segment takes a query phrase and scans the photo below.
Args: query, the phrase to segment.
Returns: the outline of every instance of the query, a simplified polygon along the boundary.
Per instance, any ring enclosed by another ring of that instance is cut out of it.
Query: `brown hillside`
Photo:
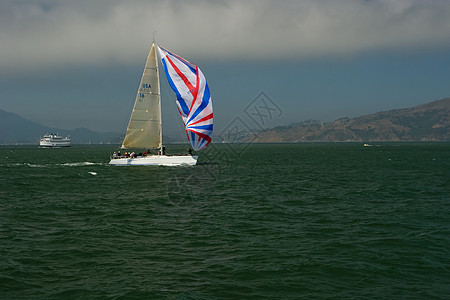
[[[450,98],[444,99],[421,105],[410,108],[386,111],[354,118],[342,118],[329,123],[315,122],[302,123],[270,129],[256,135],[252,142],[359,142],[382,141],[450,141]]]

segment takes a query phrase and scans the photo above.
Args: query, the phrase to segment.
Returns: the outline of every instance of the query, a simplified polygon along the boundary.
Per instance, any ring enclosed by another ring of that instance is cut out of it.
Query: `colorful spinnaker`
[[[185,125],[185,129],[188,137],[194,150],[198,151],[206,147],[211,141],[211,137],[213,129],[213,112],[210,91],[206,80],[200,69],[195,65],[175,54],[161,47],[158,47],[161,58],[164,68],[166,76],[170,85],[177,97],[177,103],[178,109]]]

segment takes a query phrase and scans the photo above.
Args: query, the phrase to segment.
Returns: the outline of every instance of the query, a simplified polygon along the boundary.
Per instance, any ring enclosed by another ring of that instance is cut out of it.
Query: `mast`
[[[159,127],[160,125],[160,144],[161,154],[163,154],[163,139],[162,120],[161,94],[160,83],[160,77],[159,64],[161,60],[161,58],[159,54],[159,50],[157,51],[156,52],[156,61],[157,59],[156,68],[156,72],[158,79],[158,88],[160,96],[159,107],[160,119],[159,117],[160,122]],[[160,49],[159,48],[154,39],[154,36],[153,38],[153,44],[154,44],[156,49]],[[159,56],[159,60],[158,58]]]

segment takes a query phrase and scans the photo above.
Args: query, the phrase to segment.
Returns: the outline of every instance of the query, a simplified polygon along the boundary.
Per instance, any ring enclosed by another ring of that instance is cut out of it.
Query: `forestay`
[[[200,69],[195,65],[175,54],[161,47],[158,47],[161,58],[168,81],[170,85],[177,97],[177,103],[178,109],[185,125],[185,129],[188,137],[194,150],[200,150],[206,147],[211,141],[211,137],[213,129],[213,112],[210,91],[206,80]]]

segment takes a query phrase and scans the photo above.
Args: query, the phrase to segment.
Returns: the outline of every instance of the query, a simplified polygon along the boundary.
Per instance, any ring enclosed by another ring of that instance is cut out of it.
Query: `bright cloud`
[[[0,3],[0,68],[4,70],[16,68],[54,67],[67,64],[92,64],[141,62],[149,47],[155,30],[157,41],[162,45],[187,57],[204,57],[208,58],[266,60],[344,55],[368,51],[405,51],[427,49],[450,48],[450,1],[442,0],[425,1],[421,0],[307,0],[303,1],[241,0],[218,1],[194,0],[183,1],[105,0],[90,1],[48,0],[25,1],[5,0]]]

